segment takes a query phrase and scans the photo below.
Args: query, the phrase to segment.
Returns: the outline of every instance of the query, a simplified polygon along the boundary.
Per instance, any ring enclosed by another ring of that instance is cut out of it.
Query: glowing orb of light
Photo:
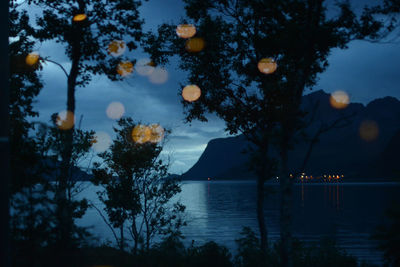
[[[149,127],[151,131],[150,142],[154,143],[158,143],[158,142],[162,141],[162,140],[164,136],[164,131],[163,127],[158,124],[153,124],[149,126]]]
[[[136,143],[141,144],[145,143],[149,141],[150,141],[151,136],[152,132],[149,126],[139,124],[134,127],[132,131],[132,138]]]
[[[185,44],[185,47],[188,52],[196,53],[201,51],[203,50],[205,46],[205,42],[203,38],[196,37],[194,38],[188,39]]]
[[[68,111],[62,111],[58,113],[56,120],[56,124],[59,129],[63,130],[67,130],[71,129],[74,125],[75,121],[74,113],[70,111],[66,110]]]
[[[185,100],[189,102],[193,102],[199,99],[201,95],[201,89],[196,85],[188,85],[184,87],[182,91],[182,96]]]
[[[123,77],[127,77],[129,75],[133,72],[133,64],[129,61],[123,61],[119,63],[117,67],[117,73]]]
[[[115,40],[111,42],[110,43],[108,46],[108,53],[113,56],[116,57],[120,56],[124,53],[126,49],[126,45],[124,41],[120,40]]]
[[[155,84],[161,84],[165,83],[168,79],[168,71],[163,68],[155,68],[153,72],[148,76],[150,82],[151,82]]]
[[[144,76],[148,76],[152,74],[155,68],[155,64],[150,59],[144,58],[138,60],[135,67],[138,74]]]
[[[106,113],[109,118],[114,119],[118,119],[122,117],[125,112],[125,108],[123,104],[119,102],[111,102],[108,106],[106,110]]]
[[[349,95],[346,92],[342,91],[338,90],[340,91],[336,91],[330,95],[330,103],[333,108],[339,109],[343,109],[347,107],[349,105],[350,101]]]
[[[92,147],[96,152],[100,153],[106,151],[110,146],[112,142],[111,138],[108,133],[100,131],[96,133],[93,141],[92,142]]]
[[[75,22],[79,22],[83,21],[87,18],[86,14],[77,14],[73,17],[73,21]]]
[[[39,58],[40,57],[38,52],[32,52],[28,54],[25,59],[26,64],[31,66],[36,64],[38,62]]]
[[[275,72],[277,68],[277,64],[274,59],[270,58],[264,58],[259,61],[257,66],[260,72],[266,74],[271,74]]]
[[[359,128],[359,133],[361,138],[366,141],[369,142],[373,141],[374,140],[378,137],[379,133],[379,130],[378,126],[376,122],[371,120],[366,120],[362,122]]]
[[[192,24],[181,24],[177,26],[176,31],[177,35],[182,38],[187,39],[193,37],[196,33],[196,29],[194,25]]]

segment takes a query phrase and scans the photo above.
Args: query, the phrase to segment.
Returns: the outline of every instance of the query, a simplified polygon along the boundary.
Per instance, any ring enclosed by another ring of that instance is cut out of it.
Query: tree
[[[149,250],[153,237],[157,234],[164,235],[174,233],[184,224],[181,215],[185,208],[181,203],[177,202],[172,203],[170,199],[182,190],[176,179],[168,178],[168,165],[159,157],[162,150],[162,144],[154,142],[139,143],[132,140],[132,132],[136,125],[131,118],[123,118],[118,121],[118,127],[114,129],[116,136],[109,150],[98,155],[103,159],[104,164],[96,163],[93,172],[95,185],[100,185],[105,189],[98,192],[99,198],[105,205],[105,210],[108,216],[109,224],[119,247],[122,252],[126,247],[125,227],[128,223],[128,230],[133,240],[133,251],[135,255],[140,247],[145,250]],[[114,228],[119,230],[119,238],[115,232]],[[160,136],[160,131],[156,135],[157,140]]]
[[[12,40],[9,44],[10,72],[9,83],[10,81],[10,103],[9,107],[10,121],[11,166],[13,177],[11,184],[11,188],[14,193],[23,187],[30,186],[38,182],[39,177],[32,175],[32,170],[38,162],[38,158],[36,155],[36,145],[33,139],[29,135],[29,131],[34,129],[33,123],[28,121],[29,118],[33,118],[38,116],[38,112],[33,109],[33,103],[34,99],[39,93],[43,85],[36,70],[42,68],[39,63],[32,65],[26,64],[25,59],[29,51],[31,51],[34,44],[30,39],[33,30],[29,24],[29,17],[26,11],[18,12],[16,4],[12,4],[10,10],[10,16],[9,23],[10,29],[9,36]]]
[[[94,75],[100,75],[104,74],[112,80],[120,79],[116,72],[117,64],[126,57],[112,58],[108,55],[106,47],[115,40],[126,39],[126,47],[131,51],[137,47],[136,43],[141,38],[141,26],[143,21],[139,19],[138,8],[142,2],[138,0],[126,1],[127,0],[110,1],[97,0],[89,1],[77,0],[73,1],[65,0],[60,1],[44,0],[29,0],[28,5],[37,6],[41,8],[42,13],[36,15],[36,22],[34,36],[38,41],[53,41],[65,45],[65,53],[71,61],[71,67],[68,72],[61,64],[42,56],[40,60],[54,63],[61,67],[67,78],[67,111],[70,112],[67,119],[72,120],[75,112],[75,94],[76,88],[86,86]],[[74,125],[66,131],[64,147],[60,152],[62,156],[60,183],[56,197],[58,201],[58,207],[60,214],[64,219],[60,221],[60,245],[70,248],[71,239],[70,234],[72,225],[67,223],[72,216],[68,211],[67,204],[67,190],[68,176],[73,165],[71,161],[74,140],[73,139]]]
[[[396,203],[391,207],[386,212],[387,219],[390,219],[386,224],[378,226],[375,232],[371,237],[379,242],[378,248],[384,252],[384,257],[388,266],[398,266],[400,263],[400,233],[399,229],[400,221],[400,209],[399,203]]]
[[[0,91],[2,96],[0,102],[1,123],[2,127],[0,131],[0,153],[2,176],[0,183],[0,212],[1,216],[0,227],[0,234],[2,237],[0,243],[0,264],[3,266],[10,266],[10,255],[9,228],[9,183],[11,174],[9,153],[10,149],[9,140],[9,96],[10,90],[8,80],[9,76],[8,45],[8,34],[9,30],[8,17],[9,2],[3,1],[0,6],[1,14],[1,28],[2,35],[0,43],[0,47],[2,52],[3,62],[1,69],[0,82],[2,86]]]
[[[9,107],[10,125],[9,133],[10,137],[10,166],[12,173],[10,184],[11,193],[10,198],[10,229],[12,249],[11,253],[13,265],[25,264],[29,261],[32,266],[36,266],[37,252],[48,236],[49,220],[43,219],[48,217],[48,211],[44,208],[47,198],[45,192],[36,185],[42,181],[39,165],[41,164],[38,152],[38,143],[29,134],[34,128],[32,123],[27,120],[38,115],[33,109],[33,101],[42,87],[40,77],[35,70],[41,67],[38,63],[32,66],[27,65],[25,61],[27,54],[33,47],[33,42],[28,39],[33,30],[29,25],[29,18],[26,12],[18,12],[16,3],[11,3],[9,17],[9,35],[12,39],[8,45],[8,50],[10,62],[9,74],[10,94],[10,103]],[[38,209],[38,203],[43,205]]]
[[[149,35],[147,49],[156,63],[166,63],[171,55],[178,55],[180,59],[179,67],[188,72],[188,83],[198,85],[202,91],[202,97],[194,103],[183,102],[188,120],[198,119],[206,121],[206,113],[215,113],[226,122],[226,129],[231,133],[243,133],[264,156],[272,145],[278,151],[281,200],[281,266],[292,266],[291,200],[292,194],[292,185],[287,164],[290,150],[297,138],[299,131],[305,127],[303,119],[305,114],[301,110],[301,100],[305,89],[314,87],[318,74],[323,72],[328,65],[328,56],[333,48],[345,49],[350,41],[359,39],[378,40],[392,28],[379,20],[373,15],[388,7],[366,8],[359,17],[352,10],[349,2],[344,1],[337,4],[338,12],[327,16],[327,8],[323,0],[263,1],[234,1],[229,0],[213,1],[185,0],[186,15],[190,21],[196,24],[197,36],[204,39],[206,45],[203,51],[185,51],[185,41],[174,34],[175,25],[162,25],[158,30],[158,36]],[[275,72],[268,74],[262,73],[258,68],[258,63],[276,61],[279,66]],[[262,221],[259,220],[262,246],[265,250],[266,237],[263,237]],[[258,164],[271,164],[265,161],[269,157],[258,157]],[[393,7],[396,1],[384,1],[387,5]],[[262,185],[265,178],[260,179]]]

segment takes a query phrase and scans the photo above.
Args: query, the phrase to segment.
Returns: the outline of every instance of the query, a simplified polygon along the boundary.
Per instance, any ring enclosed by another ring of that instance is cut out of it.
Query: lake
[[[335,238],[339,246],[360,259],[372,263],[379,263],[381,259],[381,252],[375,249],[377,243],[369,239],[376,226],[384,222],[385,211],[395,201],[400,202],[400,184],[396,183],[334,183],[330,184],[294,184],[294,190],[293,231],[295,236],[306,242],[317,242],[323,237]],[[243,226],[248,226],[257,232],[255,182],[251,181],[184,181],[182,185],[182,192],[177,197],[186,207],[188,225],[182,231],[186,237],[185,241],[188,245],[194,240],[197,245],[212,240],[224,245],[233,250],[237,247],[234,240],[238,238]],[[279,238],[279,203],[278,184],[266,185],[265,216],[270,240],[274,241]],[[96,211],[92,209],[77,223],[84,226],[92,226],[92,232],[103,240],[114,241],[111,232]],[[102,207],[95,194],[96,188],[89,185],[81,194],[91,200],[100,208]]]

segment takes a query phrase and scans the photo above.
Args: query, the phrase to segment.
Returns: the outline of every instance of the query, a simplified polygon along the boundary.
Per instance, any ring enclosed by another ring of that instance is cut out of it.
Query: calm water
[[[376,226],[384,221],[384,211],[395,201],[400,202],[400,184],[390,183],[349,184],[295,184],[294,189],[294,208],[293,229],[296,237],[308,242],[317,242],[323,237],[335,238],[340,246],[360,259],[370,262],[379,263],[382,254],[375,249],[376,243],[368,239]],[[187,206],[187,216],[188,226],[182,230],[189,245],[193,239],[197,245],[212,240],[225,245],[232,249],[236,248],[235,242],[243,226],[249,226],[257,232],[255,183],[246,181],[241,182],[225,181],[189,181],[182,184],[182,192],[177,198]],[[268,185],[266,189],[265,214],[270,240],[277,240],[279,236],[279,197],[277,185]],[[79,223],[86,226],[93,225],[92,232],[103,239],[113,241],[112,233],[95,210],[90,210]],[[91,186],[81,193],[89,198],[101,209],[101,206],[95,195],[96,188]]]

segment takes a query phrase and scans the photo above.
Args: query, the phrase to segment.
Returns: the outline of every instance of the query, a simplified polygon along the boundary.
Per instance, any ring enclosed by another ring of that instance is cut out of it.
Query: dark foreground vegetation
[[[159,267],[157,266],[174,267],[188,266],[195,267],[210,266],[229,267],[233,266],[244,267],[271,266],[281,266],[279,255],[279,243],[275,243],[268,249],[266,254],[260,249],[259,240],[251,229],[245,227],[241,233],[241,237],[236,240],[237,246],[237,251],[233,253],[224,246],[211,241],[204,244],[195,246],[193,241],[189,248],[183,244],[181,236],[171,235],[166,238],[161,242],[154,245],[148,250],[139,250],[136,255],[131,252],[125,251],[121,252],[119,249],[105,244],[98,246],[90,246],[86,245],[76,249],[71,255],[70,262],[71,266],[108,266],[119,267],[138,266]],[[295,240],[294,245],[294,266],[302,267],[337,266],[350,267],[365,266],[376,266],[366,263],[358,263],[357,259],[338,247],[333,240],[323,239],[319,244],[313,245],[306,245],[299,240]],[[51,248],[45,248],[37,252],[36,266],[57,266],[60,264],[59,259],[53,256]],[[21,250],[19,255],[14,254],[15,266],[30,266]]]

